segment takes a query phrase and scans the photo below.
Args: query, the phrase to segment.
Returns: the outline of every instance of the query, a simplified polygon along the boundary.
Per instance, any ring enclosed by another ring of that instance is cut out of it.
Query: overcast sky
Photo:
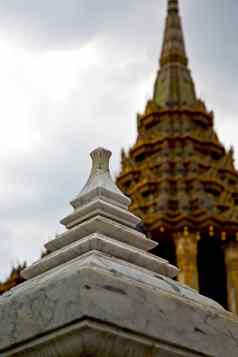
[[[62,230],[58,221],[71,211],[69,201],[79,192],[87,177],[90,165],[89,152],[99,145],[113,150],[112,169],[114,174],[119,171],[120,147],[128,148],[136,138],[136,112],[143,110],[146,100],[151,96],[153,83],[158,65],[165,16],[166,0],[6,0],[0,0],[0,119],[1,123],[0,138],[0,231],[1,240],[0,251],[0,279],[5,278],[13,264],[25,260],[29,263],[38,258],[45,242]],[[238,0],[180,0],[188,55],[198,95],[205,100],[208,108],[215,111],[217,132],[227,147],[234,145],[238,159],[237,135],[238,131],[238,49],[237,44],[238,22]]]

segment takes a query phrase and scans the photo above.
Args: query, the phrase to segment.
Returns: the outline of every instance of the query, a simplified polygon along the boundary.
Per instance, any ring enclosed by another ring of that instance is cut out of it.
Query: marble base
[[[107,256],[100,252],[92,251],[82,256],[37,277],[19,286],[3,296],[0,300],[0,356],[48,356],[53,357],[82,356],[118,356],[122,357],[137,356],[153,356],[170,357],[181,356],[238,357],[238,322],[236,317],[225,311],[220,305],[200,295],[195,291],[161,275],[112,257]],[[82,334],[79,326],[85,326],[88,320],[96,321],[108,331],[103,335],[91,327],[86,327],[86,335]]]
[[[59,331],[53,332],[46,337],[42,337],[32,342],[27,343],[24,347],[20,347],[16,348],[10,352],[6,352],[5,357],[15,357],[19,356],[30,357],[48,357],[71,356],[75,357],[79,356],[102,357],[119,357],[123,356],[130,357],[207,357],[211,356],[177,346],[168,344],[163,341],[148,338],[130,331],[126,331],[116,326],[106,324],[102,322],[85,319],[70,326],[63,328]]]

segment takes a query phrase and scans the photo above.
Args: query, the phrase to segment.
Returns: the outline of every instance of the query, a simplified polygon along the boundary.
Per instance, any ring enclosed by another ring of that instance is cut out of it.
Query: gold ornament
[[[221,237],[221,238],[222,241],[226,241],[227,237],[227,236],[226,232],[222,232]]]

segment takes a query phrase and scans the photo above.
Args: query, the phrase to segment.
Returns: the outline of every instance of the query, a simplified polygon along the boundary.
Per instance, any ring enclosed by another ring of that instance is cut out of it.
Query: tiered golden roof
[[[168,2],[168,11],[159,69],[155,83],[153,96],[146,105],[144,114],[138,116],[138,134],[136,142],[127,154],[123,153],[121,163],[121,171],[117,180],[119,187],[133,199],[131,209],[136,214],[142,217],[149,230],[162,227],[175,233],[179,232],[186,227],[195,232],[209,231],[210,225],[214,225],[220,233],[227,232],[227,236],[233,239],[238,231],[238,217],[236,213],[238,208],[238,174],[234,166],[233,151],[226,152],[214,129],[213,122],[213,112],[208,112],[203,101],[197,98],[194,85],[188,65],[181,22],[179,14],[178,1],[172,0]]]

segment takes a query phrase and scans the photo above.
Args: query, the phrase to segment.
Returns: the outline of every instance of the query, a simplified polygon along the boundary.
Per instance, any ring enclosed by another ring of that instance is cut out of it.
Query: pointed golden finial
[[[179,9],[178,0],[168,0],[168,12],[174,12],[178,13],[179,11]]]
[[[156,105],[162,108],[170,108],[182,106],[194,106],[196,102],[196,93],[191,74],[188,68],[188,59],[186,53],[185,43],[183,33],[182,22],[179,13],[179,4],[178,0],[168,0],[167,5],[168,5],[164,36],[160,60],[160,70],[155,82],[153,99]],[[184,79],[186,76],[186,91],[184,91]]]
[[[125,162],[124,161],[126,158],[126,153],[124,149],[125,148],[121,149],[121,162]]]

